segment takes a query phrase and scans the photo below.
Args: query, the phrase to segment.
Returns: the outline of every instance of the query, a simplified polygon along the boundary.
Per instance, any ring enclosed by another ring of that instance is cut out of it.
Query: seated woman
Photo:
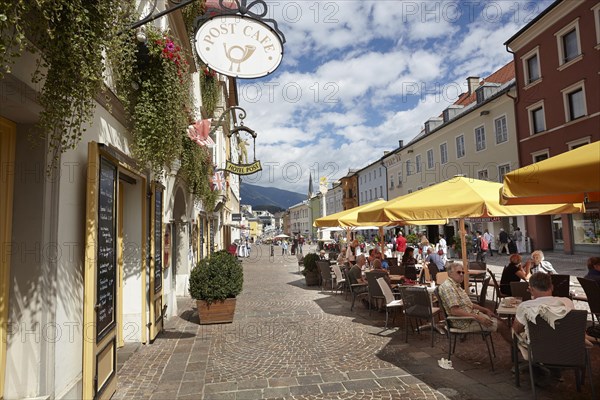
[[[416,267],[417,261],[414,255],[414,248],[410,247],[407,247],[404,254],[402,258],[402,265],[404,266],[405,270],[404,274],[407,279],[413,280],[417,279]]]
[[[522,259],[519,254],[516,253],[511,255],[509,259],[509,263],[503,270],[500,283],[500,292],[511,297],[512,293],[510,283],[511,282],[518,282],[522,280],[528,281],[527,280],[530,274],[531,261],[527,261],[524,267],[521,263]]]
[[[551,263],[547,261],[545,261],[543,252],[541,250],[537,250],[531,253],[532,260],[530,260],[532,264],[531,269],[532,274],[536,272],[542,272],[552,274],[559,274],[553,267]]]
[[[404,265],[414,265],[418,262],[414,256],[414,248],[412,247],[407,247],[403,255],[401,262]]]

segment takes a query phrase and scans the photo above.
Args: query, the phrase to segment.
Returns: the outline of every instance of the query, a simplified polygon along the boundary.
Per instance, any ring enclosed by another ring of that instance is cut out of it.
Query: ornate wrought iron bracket
[[[284,33],[279,28],[277,21],[271,18],[265,18],[268,13],[268,6],[264,0],[252,0],[249,5],[247,0],[234,0],[236,7],[227,6],[224,2],[226,0],[219,0],[219,7],[209,7],[204,14],[197,17],[194,22],[194,28],[196,29],[206,20],[216,15],[246,15],[272,26],[275,32],[280,36],[282,43],[286,42]],[[148,23],[189,5],[198,0],[168,0],[168,3],[173,5],[173,6],[161,12],[154,14],[158,0],[153,0],[150,13],[144,16],[138,21],[130,26],[131,29],[136,29]]]
[[[192,3],[197,0],[171,0],[167,1],[171,4],[174,4],[174,6],[163,11],[158,13],[154,14],[158,0],[154,0],[151,9],[150,13],[145,16],[135,23],[131,25],[131,29],[135,29],[140,27],[148,23],[171,13]]]

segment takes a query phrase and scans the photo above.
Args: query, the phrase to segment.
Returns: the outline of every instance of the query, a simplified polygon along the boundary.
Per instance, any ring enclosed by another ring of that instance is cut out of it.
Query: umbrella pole
[[[468,258],[466,240],[466,231],[465,227],[464,218],[459,218],[459,229],[461,237],[461,245],[462,259],[464,275],[463,276],[464,282],[464,286],[465,290],[468,290],[469,281],[468,262]]]
[[[383,227],[379,227],[380,246],[380,251],[382,255],[382,258],[385,258],[385,252],[384,247],[385,241],[383,235],[384,235],[384,231]]]

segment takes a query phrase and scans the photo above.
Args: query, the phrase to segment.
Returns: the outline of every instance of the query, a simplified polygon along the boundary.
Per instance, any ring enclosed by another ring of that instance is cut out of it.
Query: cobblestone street
[[[293,399],[528,399],[531,395],[527,373],[522,375],[522,388],[514,387],[509,348],[497,334],[493,339],[496,346],[495,372],[491,372],[484,344],[474,336],[457,345],[456,355],[452,357],[455,370],[445,370],[437,367],[437,360],[447,356],[447,338],[436,333],[434,348],[430,347],[430,331],[409,335],[408,345],[405,341],[402,318],[396,318],[394,329],[383,331],[385,313],[374,312],[370,315],[362,304],[357,304],[351,313],[349,298],[305,285],[294,256],[270,258],[256,255],[244,261],[244,290],[238,298],[234,324],[199,326],[195,303],[185,298],[180,299],[180,316],[167,321],[165,331],[150,345],[140,347],[125,363],[118,375],[118,389],[113,399],[255,399],[270,398]],[[541,391],[539,398],[558,398],[553,391]],[[580,399],[589,398],[589,385],[587,381]]]

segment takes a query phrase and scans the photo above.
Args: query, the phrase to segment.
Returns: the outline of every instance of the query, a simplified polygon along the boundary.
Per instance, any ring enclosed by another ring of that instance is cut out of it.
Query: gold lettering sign
[[[239,175],[249,175],[257,172],[262,170],[262,166],[258,160],[251,164],[234,164],[227,160],[225,170],[234,174]]]

